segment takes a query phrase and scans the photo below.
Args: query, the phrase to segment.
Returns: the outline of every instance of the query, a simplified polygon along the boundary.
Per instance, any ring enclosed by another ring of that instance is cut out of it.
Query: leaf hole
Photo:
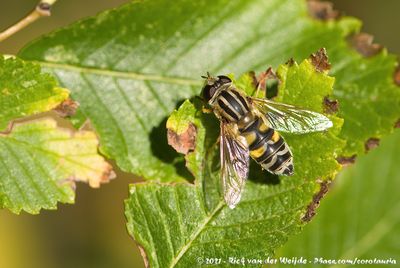
[[[278,94],[279,80],[277,79],[268,79],[266,83],[266,97],[269,99],[271,99],[277,96]]]

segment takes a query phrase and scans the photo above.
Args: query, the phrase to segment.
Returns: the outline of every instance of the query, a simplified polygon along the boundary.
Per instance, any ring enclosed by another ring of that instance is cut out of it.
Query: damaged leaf
[[[400,128],[400,119],[396,122],[394,127],[396,128]]]
[[[34,214],[39,213],[40,209],[56,209],[57,202],[68,203],[73,203],[75,194],[75,182],[79,181],[86,182],[92,187],[98,187],[113,177],[112,167],[97,152],[98,141],[96,136],[93,132],[85,131],[74,132],[70,130],[59,128],[53,119],[42,119],[39,120],[15,125],[11,133],[7,135],[0,135],[0,207],[7,208],[17,214],[22,210]]]
[[[59,87],[57,81],[50,75],[41,72],[40,65],[29,62],[16,58],[6,58],[0,54],[0,131],[3,131],[10,122],[15,119],[51,110],[69,97],[69,90]]]
[[[335,19],[339,17],[340,13],[336,10],[333,7],[333,3],[332,3],[328,1],[309,0],[308,2],[307,0],[308,9],[309,13],[313,18],[325,21]]]
[[[351,37],[350,42],[353,47],[362,55],[365,57],[370,57],[376,55],[382,51],[383,47],[382,45],[373,43],[373,39],[374,39],[372,35],[364,33],[358,33]]]
[[[328,57],[326,53],[327,53],[325,48],[321,48],[321,49],[311,55],[311,61],[317,71],[322,72],[326,72],[330,70],[331,66]]]
[[[77,121],[84,122],[85,117],[89,119],[101,139],[101,151],[109,157],[116,160],[117,165],[124,170],[158,181],[181,181],[188,178],[182,174],[181,156],[168,146],[165,131],[165,120],[181,101],[200,93],[202,84],[200,76],[208,71],[214,75],[235,73],[242,74],[250,71],[261,72],[270,66],[274,68],[291,58],[300,61],[324,46],[329,54],[332,66],[331,75],[336,77],[335,91],[331,97],[341,103],[340,117],[346,119],[341,137],[349,141],[343,155],[364,154],[364,143],[371,137],[378,137],[390,133],[398,116],[394,117],[400,102],[400,91],[394,92],[392,79],[388,82],[394,71],[396,59],[384,51],[367,59],[355,52],[346,41],[348,36],[359,32],[361,23],[354,18],[346,17],[337,18],[330,4],[310,2],[315,7],[314,12],[321,20],[310,15],[308,4],[304,0],[200,1],[178,0],[173,3],[177,8],[172,10],[169,1],[154,0],[150,1],[135,1],[76,23],[32,42],[19,53],[22,58],[37,61],[48,71],[54,74],[63,86],[71,89],[73,98],[81,104]],[[161,147],[165,154],[160,153]]]
[[[57,106],[57,107],[54,108],[54,111],[61,117],[70,117],[76,114],[76,112],[79,106],[79,103],[76,102],[69,98],[68,98]]]
[[[194,151],[197,132],[196,127],[192,122],[194,121],[193,110],[194,108],[187,101],[180,107],[179,111],[174,111],[168,119],[166,124],[167,130],[168,144],[170,145],[178,152],[186,155],[190,151]]]
[[[313,197],[312,201],[308,206],[305,214],[302,218],[303,221],[308,222],[314,217],[316,213],[316,209],[318,208],[323,197],[328,193],[331,182],[331,180],[326,180],[324,181],[317,181],[320,185],[320,189]]]
[[[340,136],[347,141],[347,145],[341,156],[348,157],[355,155],[363,155],[365,152],[365,144],[369,138],[381,138],[394,130],[393,126],[399,117],[400,101],[400,91],[391,78],[396,67],[397,63],[395,57],[382,50],[382,52],[365,60],[363,56],[353,52],[341,53],[342,57],[349,59],[344,67],[335,67],[331,70],[336,79],[335,89],[332,98],[337,99],[340,104],[340,108],[338,112],[338,116],[344,118],[345,122]],[[335,55],[330,55],[330,59],[333,59]],[[333,67],[336,63],[332,60]]]
[[[357,156],[357,155],[354,154],[354,155],[347,157],[341,156],[337,157],[337,159],[338,163],[339,163],[344,167],[354,164],[356,160]]]
[[[202,114],[202,107],[196,102],[185,101],[179,109],[172,114],[167,124],[176,129],[187,129],[190,122],[197,127],[196,149],[187,155],[187,165],[195,177],[195,185],[183,184],[168,185],[154,183],[131,185],[129,198],[126,202],[126,214],[129,232],[141,246],[151,267],[193,267],[197,265],[197,258],[206,258],[210,252],[219,258],[227,260],[240,251],[240,257],[249,258],[263,258],[272,257],[275,249],[283,244],[289,236],[299,231],[303,223],[301,219],[319,185],[315,180],[319,178],[325,179],[333,177],[340,168],[334,157],[344,147],[344,142],[337,137],[343,121],[335,116],[329,116],[334,123],[334,127],[325,132],[306,135],[297,135],[283,134],[294,155],[295,175],[290,177],[280,177],[277,184],[270,183],[274,178],[254,162],[252,166],[242,199],[234,209],[230,209],[223,200],[220,186],[220,170],[219,147],[217,141],[219,130],[218,121],[213,114]],[[281,81],[277,97],[280,101],[322,112],[324,96],[332,93],[333,78],[316,70],[309,59],[299,65],[294,62],[291,66],[283,65],[277,70],[277,76]],[[247,73],[233,83],[238,87],[247,85],[252,88],[240,88],[246,92],[253,91],[252,75]]]
[[[380,143],[380,139],[376,138],[370,138],[370,140],[369,138],[365,144],[365,149],[367,152],[378,147]]]
[[[170,145],[178,152],[186,155],[190,151],[191,151],[195,148],[196,128],[193,124],[190,123],[187,128],[182,134],[178,134],[174,131],[170,129],[168,129],[168,144]]]
[[[324,112],[329,114],[333,114],[337,112],[338,112],[339,108],[339,102],[336,100],[332,100],[327,97],[325,97],[324,100]]]

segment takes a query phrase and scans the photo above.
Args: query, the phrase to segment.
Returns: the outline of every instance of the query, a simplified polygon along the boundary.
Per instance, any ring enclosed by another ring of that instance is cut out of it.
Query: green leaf
[[[40,209],[56,209],[57,202],[68,203],[73,203],[75,194],[74,190],[76,181],[88,182],[91,187],[99,187],[101,183],[108,181],[112,167],[97,153],[98,140],[94,132],[86,131],[74,132],[70,130],[58,128],[54,119],[41,119],[41,120],[15,125],[12,132],[7,135],[0,135],[0,207],[9,208],[13,213],[18,213],[22,210],[36,215]]]
[[[201,112],[197,110],[201,109],[201,103],[196,102],[196,108],[188,99],[180,106],[179,110],[175,110],[167,120],[168,138],[170,145],[175,148],[178,152],[185,153],[185,158],[186,166],[195,178],[203,177],[202,176],[204,168],[201,163],[203,162],[206,148],[212,145],[216,140],[215,136],[218,126],[215,125],[211,141],[205,145],[206,128],[203,124],[207,124],[202,119]],[[173,137],[178,134],[179,139],[171,139],[171,135]],[[187,150],[178,150],[183,148]],[[207,134],[210,136],[211,132]]]
[[[180,135],[184,133],[189,129],[190,125],[193,121],[194,123],[196,110],[189,100],[187,100],[180,106],[179,111],[175,110],[176,111],[172,112],[167,121],[166,127],[172,131]]]
[[[396,120],[400,96],[391,79],[396,59],[384,52],[366,59],[354,50],[347,42],[348,35],[359,32],[360,24],[357,20],[347,17],[326,22],[318,21],[309,16],[305,0],[204,1],[176,0],[172,6],[169,1],[153,0],[134,2],[77,23],[35,41],[20,52],[22,58],[37,61],[49,71],[56,75],[61,83],[72,90],[72,96],[81,103],[81,111],[92,123],[101,140],[102,152],[114,159],[122,169],[159,181],[181,181],[189,177],[184,172],[184,159],[167,145],[165,124],[167,117],[181,101],[199,93],[201,87],[200,76],[209,71],[214,74],[231,73],[241,74],[250,70],[263,71],[270,65],[275,67],[291,58],[301,60],[321,47],[327,47],[333,67],[331,74],[336,76],[335,90],[329,97],[340,99],[340,117],[345,119],[341,138],[348,141],[344,152],[346,156],[364,153],[364,142],[371,137],[380,137],[390,132]],[[200,228],[210,214],[215,216],[204,227],[229,213],[235,221],[256,220],[248,228],[262,236],[262,232],[278,230],[284,222],[288,229],[279,237],[266,233],[261,246],[248,237],[248,244],[242,243],[246,249],[240,251],[229,240],[236,227],[220,228],[217,238],[226,237],[227,252],[242,253],[262,256],[271,255],[273,251],[254,252],[254,248],[274,248],[284,242],[288,234],[296,231],[300,215],[318,187],[314,181],[319,176],[333,174],[338,167],[331,154],[338,153],[343,141],[335,138],[340,128],[334,128],[325,136],[284,136],[294,149],[296,165],[296,178],[282,179],[278,185],[260,185],[255,182],[248,183],[242,205],[231,211],[224,207],[220,209],[215,167],[208,160],[204,166],[197,165],[202,155],[197,147],[186,156],[189,168],[198,180],[196,186],[180,185],[191,199],[185,200],[185,213],[191,212],[199,217],[183,223],[192,233],[214,231]],[[161,213],[169,208],[161,209],[180,197],[173,199],[168,193],[174,186],[147,184],[132,187],[132,195],[128,205],[129,229],[142,230],[134,234],[135,238],[146,246],[151,264],[162,267],[181,256],[177,265],[191,262],[189,252],[174,257],[174,252],[182,252],[178,246],[192,240],[190,236],[165,247],[169,232],[174,239],[176,230],[162,223],[175,219],[172,213],[170,218]],[[194,120],[197,130],[197,141],[204,139],[204,150],[208,150],[219,126],[210,119],[202,116]],[[287,83],[281,89],[291,94],[282,95],[281,100],[308,105],[322,111],[322,102],[314,103],[314,95],[299,93],[292,99],[292,90]],[[219,252],[223,250],[210,243],[202,252]],[[320,101],[325,90],[318,88],[313,93]],[[201,178],[210,179],[210,183],[200,184]],[[146,222],[152,230],[159,229],[151,233],[144,227]],[[332,118],[337,127],[341,124],[340,119]],[[289,195],[285,191],[292,188],[298,190]],[[307,147],[301,146],[312,137]],[[214,152],[207,159],[218,157]],[[203,199],[204,208],[197,205]],[[139,205],[143,205],[145,212],[141,212]],[[243,239],[250,233],[243,231]],[[133,201],[137,196],[142,202]],[[129,210],[136,213],[134,219]],[[291,209],[297,212],[287,215]],[[279,75],[285,76],[283,68]],[[156,196],[161,201],[158,207]],[[269,182],[277,182],[272,177]],[[298,87],[294,82],[292,88]]]
[[[400,99],[400,89],[394,84],[393,77],[394,70],[397,64],[395,56],[390,55],[384,50],[378,55],[374,57],[366,59],[352,51],[336,49],[332,49],[330,55],[332,59],[333,66],[332,73],[335,76],[337,83],[335,84],[334,97],[338,99],[340,104],[339,116],[345,119],[341,136],[348,141],[346,149],[343,154],[349,156],[355,154],[361,155],[365,153],[365,142],[370,138],[380,138],[392,132],[396,121],[399,119]],[[342,62],[334,62],[338,58],[342,59]]]
[[[19,54],[24,59],[35,60],[55,75],[64,86],[71,89],[73,98],[80,102],[82,113],[89,118],[100,138],[102,152],[114,159],[123,170],[161,181],[180,181],[187,177],[182,175],[183,160],[166,144],[164,127],[166,118],[181,100],[199,93],[201,85],[200,76],[209,71],[214,74],[227,73],[241,74],[250,70],[263,71],[269,66],[275,67],[291,58],[302,60],[321,47],[326,47],[333,65],[332,74],[337,77],[335,91],[331,97],[338,98],[340,103],[340,117],[347,119],[341,138],[349,140],[345,155],[364,153],[363,143],[370,137],[380,137],[390,132],[396,119],[400,97],[391,80],[396,59],[385,52],[367,59],[348,46],[346,36],[359,31],[360,22],[352,18],[344,17],[336,21],[323,22],[310,18],[305,0],[210,1],[196,1],[182,0],[174,1],[173,8],[168,1],[155,0],[133,2],[113,10],[104,12],[95,17],[75,23],[66,28],[50,34],[25,47]]]
[[[197,129],[195,150],[186,155],[188,167],[196,177],[195,186],[185,184],[171,185],[151,184],[131,185],[130,196],[126,203],[126,215],[128,219],[128,230],[144,249],[151,267],[192,267],[199,264],[197,259],[215,256],[225,261],[224,266],[229,266],[229,256],[236,256],[251,258],[264,258],[273,256],[274,250],[285,242],[288,236],[298,231],[302,223],[301,218],[317,186],[316,179],[332,178],[339,168],[334,156],[344,147],[344,142],[336,137],[343,121],[333,116],[335,126],[327,132],[307,135],[284,135],[294,154],[295,175],[291,177],[279,177],[279,184],[274,184],[272,180],[277,178],[262,172],[260,167],[255,165],[250,173],[250,179],[247,183],[242,201],[232,211],[222,200],[218,185],[220,180],[218,149],[216,142],[219,129],[217,119],[202,113],[200,103],[192,104],[187,100],[179,109],[172,114],[167,124],[169,130],[183,132],[193,123]],[[311,62],[307,60],[301,64],[285,65],[278,70],[278,75],[282,81],[278,96],[281,101],[303,106],[307,105],[317,111],[322,112],[323,96],[331,93],[334,79],[321,72],[317,72]],[[244,85],[249,75],[244,75],[236,84]]]
[[[50,74],[41,73],[40,65],[23,61],[17,58],[6,58],[0,54],[0,131],[4,129],[12,120],[23,117],[51,110],[68,98],[69,94],[68,90],[59,87],[57,81]]]
[[[307,226],[301,234],[293,238],[280,250],[280,255],[288,257],[294,256],[298,257],[302,256],[313,262],[314,258],[333,259],[348,259],[353,261],[355,258],[364,259],[398,260],[400,243],[398,238],[400,234],[400,198],[397,192],[400,187],[400,174],[398,170],[398,156],[400,152],[400,131],[396,130],[395,134],[383,140],[381,146],[364,157],[358,159],[357,164],[346,169],[336,180],[330,193],[323,201],[314,220]],[[321,264],[312,267],[327,267]],[[346,265],[334,266],[330,267],[346,267]]]

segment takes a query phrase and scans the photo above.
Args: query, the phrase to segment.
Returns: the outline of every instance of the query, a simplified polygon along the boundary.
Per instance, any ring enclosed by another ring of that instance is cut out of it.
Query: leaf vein
[[[114,77],[125,78],[144,81],[154,81],[166,83],[182,85],[191,86],[199,86],[203,83],[199,80],[195,80],[186,78],[170,77],[163,76],[150,74],[144,74],[132,72],[101,69],[101,68],[86,67],[82,66],[67,64],[50,62],[40,61],[35,61],[46,68],[53,69],[61,69],[69,71],[76,72],[82,74],[95,74],[97,75]]]
[[[176,265],[190,247],[193,242],[200,234],[204,229],[204,228],[213,218],[215,216],[220,212],[223,207],[224,207],[225,203],[224,201],[220,201],[220,202],[216,207],[212,213],[204,219],[202,223],[198,226],[197,230],[192,234],[190,238],[186,244],[182,246],[177,255],[172,259],[170,264],[169,267],[172,268],[176,266]]]

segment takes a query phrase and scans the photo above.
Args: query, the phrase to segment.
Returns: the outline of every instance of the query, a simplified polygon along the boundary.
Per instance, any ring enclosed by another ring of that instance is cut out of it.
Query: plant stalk
[[[50,10],[52,6],[57,0],[41,0],[37,5],[34,10],[15,24],[11,26],[4,31],[0,33],[0,42],[1,42],[13,35],[17,32],[21,30],[37,20],[38,19],[42,17],[47,17],[51,15],[51,14]]]

